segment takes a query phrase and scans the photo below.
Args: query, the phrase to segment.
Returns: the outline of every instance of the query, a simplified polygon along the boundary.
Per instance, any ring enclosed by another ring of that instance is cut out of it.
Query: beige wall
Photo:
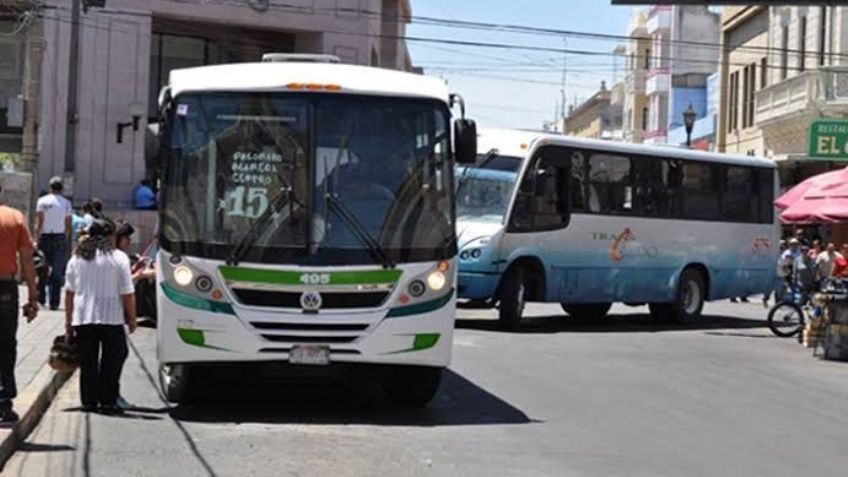
[[[769,41],[768,28],[753,34],[747,35],[747,40],[731,46],[735,47],[722,55],[717,126],[717,150],[721,152],[762,155],[766,154],[762,131],[755,124],[746,128],[743,120],[744,104],[744,67],[755,63],[754,92],[761,90],[763,74],[768,72],[769,68],[763,71],[761,60],[767,56]],[[731,43],[733,36],[751,27],[753,20],[765,10],[759,7],[726,7],[722,13],[722,50]],[[730,109],[731,91],[731,76],[737,72],[738,81],[736,99],[736,127],[731,127]]]
[[[598,117],[583,125],[583,127],[578,130],[572,131],[567,131],[567,134],[574,136],[588,138],[600,138],[603,131],[602,119]]]
[[[602,111],[609,106],[608,101],[599,102],[589,107],[580,110],[574,114],[567,116],[565,134],[582,137],[599,137],[603,129],[601,118]]]

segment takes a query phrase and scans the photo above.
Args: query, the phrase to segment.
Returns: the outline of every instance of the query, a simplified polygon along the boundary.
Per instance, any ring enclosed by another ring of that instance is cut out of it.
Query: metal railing
[[[819,82],[819,91],[818,100],[821,102],[831,103],[835,102],[840,103],[848,103],[848,66],[833,66],[829,67],[823,67],[820,69]]]

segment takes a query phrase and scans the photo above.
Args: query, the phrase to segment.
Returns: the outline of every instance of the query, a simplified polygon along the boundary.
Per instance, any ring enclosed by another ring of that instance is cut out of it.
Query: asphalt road
[[[509,476],[513,475],[666,476],[845,476],[848,468],[848,363],[821,361],[794,341],[772,337],[763,320],[765,313],[760,304],[708,304],[704,322],[686,327],[655,324],[642,308],[615,307],[610,318],[592,321],[565,317],[555,306],[532,306],[522,332],[499,332],[487,311],[461,311],[455,341],[454,362],[436,399],[428,409],[412,412],[374,409],[355,404],[336,386],[276,382],[272,388],[255,385],[240,388],[241,397],[225,396],[240,376],[216,376],[211,387],[226,397],[172,409],[161,400],[155,385],[154,329],[141,329],[133,338],[134,347],[124,373],[122,394],[140,408],[121,418],[78,413],[75,380],[65,387],[37,430],[3,470],[3,476],[82,475],[198,475],[368,476],[379,475]]]

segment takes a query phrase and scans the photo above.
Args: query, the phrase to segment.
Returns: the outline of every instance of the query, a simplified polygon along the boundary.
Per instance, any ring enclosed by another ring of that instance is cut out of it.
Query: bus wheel
[[[432,399],[440,386],[443,368],[422,366],[392,366],[383,378],[383,390],[393,406],[405,408],[416,408],[426,406]]]
[[[189,396],[189,391],[190,371],[188,365],[182,364],[161,364],[159,370],[159,380],[161,388],[165,398],[170,402],[176,403],[185,402]]]
[[[686,268],[682,274],[678,286],[676,301],[671,303],[654,303],[650,304],[650,311],[652,316],[661,320],[681,323],[697,319],[700,315],[706,299],[706,287],[701,273],[692,268]]]
[[[504,276],[499,291],[499,324],[502,330],[513,331],[518,329],[525,305],[527,290],[527,285],[525,277],[525,268],[518,266],[509,269]]]
[[[600,319],[606,316],[612,305],[611,303],[572,304],[564,304],[561,305],[564,311],[573,317],[578,318]]]

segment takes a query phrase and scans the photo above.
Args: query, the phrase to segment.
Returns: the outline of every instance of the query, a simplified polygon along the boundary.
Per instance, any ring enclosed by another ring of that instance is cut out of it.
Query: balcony
[[[816,103],[819,87],[819,71],[809,71],[770,86],[755,93],[756,104],[755,119],[756,126],[765,127],[775,123],[797,118],[812,113]]]
[[[819,74],[818,105],[824,116],[834,116],[843,117],[848,109],[848,67],[843,66],[821,68]]]
[[[634,69],[629,72],[625,80],[625,90],[627,94],[645,94],[646,88],[646,78],[647,74],[645,69]]]
[[[669,30],[671,26],[671,6],[656,6],[651,9],[647,23],[647,32],[649,36],[660,30]]]
[[[656,94],[668,93],[670,89],[671,81],[669,70],[666,68],[660,68],[656,69],[653,69],[648,73],[645,88],[645,94],[649,95]]]

